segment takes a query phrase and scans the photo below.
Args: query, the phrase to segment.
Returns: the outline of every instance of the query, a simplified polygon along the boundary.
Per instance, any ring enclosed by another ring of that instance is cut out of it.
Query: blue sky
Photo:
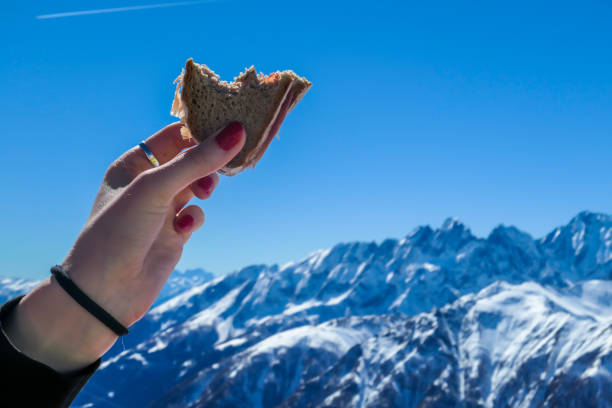
[[[514,225],[538,237],[585,209],[612,213],[612,8],[609,2],[492,2],[339,2],[219,1],[194,5],[40,20],[34,16],[72,11],[147,5],[155,1],[92,1],[18,2],[1,5],[0,104],[3,153],[0,172],[5,198],[0,201],[4,276],[46,277],[50,266],[63,260],[83,225],[106,167],[123,152],[174,119],[169,114],[174,89],[172,82],[190,56],[229,80],[250,64],[266,73],[290,68],[314,82],[312,89],[290,115],[256,169],[232,178],[223,177],[212,199],[201,203],[208,220],[189,242],[178,268],[202,267],[220,274],[253,263],[284,263],[341,241],[375,240],[406,235],[419,224],[439,226],[447,216],[459,217],[478,235],[485,236],[499,223]]]

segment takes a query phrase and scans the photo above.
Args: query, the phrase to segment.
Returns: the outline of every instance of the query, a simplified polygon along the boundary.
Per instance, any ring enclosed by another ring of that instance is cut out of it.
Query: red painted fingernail
[[[176,224],[179,229],[183,230],[187,230],[193,225],[194,221],[193,217],[191,215],[187,214],[185,215],[184,215],[176,221]]]
[[[239,141],[243,130],[243,126],[238,122],[232,122],[223,129],[216,137],[217,144],[224,150],[227,151],[234,147]]]
[[[207,176],[203,178],[202,178],[197,181],[198,186],[204,191],[208,193],[212,188],[214,183],[214,181],[211,176]]]

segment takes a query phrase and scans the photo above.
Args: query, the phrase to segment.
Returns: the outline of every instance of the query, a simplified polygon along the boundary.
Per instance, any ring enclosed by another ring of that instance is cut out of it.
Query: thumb
[[[239,122],[232,122],[212,137],[207,138],[204,142],[179,154],[175,158],[161,166],[146,171],[140,174],[135,181],[143,190],[143,195],[154,202],[169,204],[175,195],[198,179],[214,173],[228,163],[244,146],[246,135],[244,128]]]

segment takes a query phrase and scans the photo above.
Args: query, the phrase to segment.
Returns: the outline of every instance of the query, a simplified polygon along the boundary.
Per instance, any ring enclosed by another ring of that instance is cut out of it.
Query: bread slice
[[[254,167],[259,160],[278,131],[286,115],[301,99],[311,85],[309,81],[291,71],[276,72],[269,75],[257,74],[254,67],[249,68],[230,83],[219,80],[219,76],[205,65],[196,64],[190,57],[182,73],[176,80],[177,84],[171,114],[180,118],[185,125],[181,130],[184,138],[192,137],[201,143],[221,128],[231,122],[238,121],[244,126],[247,137],[244,148],[219,172],[229,176],[237,174],[248,167]]]

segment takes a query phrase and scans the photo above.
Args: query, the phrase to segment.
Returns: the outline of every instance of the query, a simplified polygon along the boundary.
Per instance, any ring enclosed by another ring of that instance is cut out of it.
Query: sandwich
[[[287,113],[293,109],[311,86],[310,82],[291,71],[276,72],[266,75],[256,73],[254,67],[250,67],[231,82],[221,81],[218,75],[204,65],[197,64],[190,57],[180,76],[175,80],[176,88],[171,114],[178,117],[184,125],[180,132],[186,139],[193,137],[199,144],[230,122],[239,121],[245,129],[246,139],[244,147],[226,166],[218,171],[225,175],[232,176],[248,168],[253,168],[261,158],[273,138],[277,133]]]

